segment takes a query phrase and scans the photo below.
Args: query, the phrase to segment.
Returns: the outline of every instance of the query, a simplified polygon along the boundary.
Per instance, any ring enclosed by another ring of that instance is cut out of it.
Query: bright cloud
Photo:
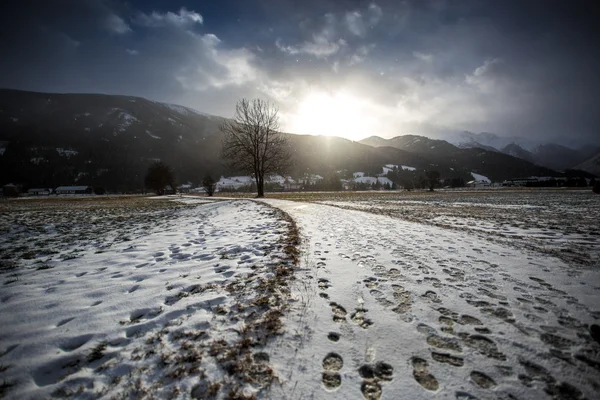
[[[194,11],[189,11],[184,7],[176,13],[169,11],[165,13],[161,13],[154,11],[150,14],[140,13],[136,20],[138,24],[149,27],[173,26],[178,27],[188,27],[197,24],[203,24],[203,17]]]
[[[211,88],[222,88],[231,85],[240,85],[257,80],[259,72],[252,64],[255,56],[251,51],[245,48],[233,49],[220,49],[220,39],[215,34],[207,34],[203,35],[192,35],[192,40],[196,45],[192,60],[196,60],[197,65],[191,64],[183,66],[176,75],[177,80],[184,88],[201,91]]]

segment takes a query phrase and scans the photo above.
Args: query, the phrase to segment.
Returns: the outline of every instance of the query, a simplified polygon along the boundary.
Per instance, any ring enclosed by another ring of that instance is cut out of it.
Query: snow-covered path
[[[322,205],[265,199],[268,204],[281,208],[296,220],[304,240],[301,269],[297,271],[293,305],[286,321],[286,334],[278,338],[271,356],[282,384],[272,386],[271,398],[302,399],[342,398],[347,399],[430,399],[564,399],[597,398],[600,388],[600,346],[590,335],[589,327],[600,319],[600,271],[575,270],[557,259],[492,243],[470,235],[381,216]]]

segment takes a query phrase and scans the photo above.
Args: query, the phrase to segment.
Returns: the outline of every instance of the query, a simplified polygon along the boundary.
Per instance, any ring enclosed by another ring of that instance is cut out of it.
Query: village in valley
[[[265,189],[270,192],[317,191],[325,190],[332,191],[396,190],[441,189],[478,189],[526,187],[535,187],[594,186],[594,180],[589,178],[579,178],[574,181],[566,177],[530,177],[507,179],[501,182],[493,182],[486,176],[472,172],[471,175],[473,179],[466,182],[462,179],[441,179],[437,178],[432,182],[424,175],[419,175],[414,167],[403,165],[386,164],[382,168],[382,172],[377,174],[370,174],[358,171],[350,173],[346,170],[340,170],[328,176],[324,176],[314,173],[307,173],[296,178],[289,175],[270,174],[265,180]],[[31,188],[22,193],[22,188],[12,184],[8,184],[3,187],[3,196],[8,197],[21,195],[28,196],[73,195],[102,195],[107,194],[105,188],[82,185],[59,186],[55,188]],[[254,177],[250,175],[239,175],[237,176],[221,176],[219,180],[215,182],[214,193],[250,193],[256,191],[256,185]],[[207,190],[202,186],[187,182],[178,185],[174,188],[169,185],[165,187],[164,194],[204,194]],[[399,172],[405,172],[402,180],[398,179]]]

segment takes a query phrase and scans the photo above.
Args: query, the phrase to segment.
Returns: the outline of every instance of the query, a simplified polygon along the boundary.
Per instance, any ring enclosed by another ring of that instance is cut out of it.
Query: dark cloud
[[[0,86],[41,91],[119,93],[184,104],[208,112],[229,116],[239,96],[262,96],[278,102],[286,129],[306,127],[306,99],[316,99],[331,109],[332,115],[346,107],[363,116],[362,130],[351,133],[356,137],[374,134],[389,136],[405,133],[443,134],[458,130],[489,131],[508,136],[518,135],[569,143],[599,142],[600,117],[596,111],[596,95],[600,91],[597,17],[593,1],[510,0],[491,2],[472,0],[451,0],[395,1],[271,0],[203,2],[183,1],[175,7],[171,1],[59,0],[51,2],[26,0],[1,6]]]

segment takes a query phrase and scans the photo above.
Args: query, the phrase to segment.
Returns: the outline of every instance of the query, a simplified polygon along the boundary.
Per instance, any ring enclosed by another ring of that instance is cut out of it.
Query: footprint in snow
[[[422,297],[434,303],[441,303],[441,301],[438,296],[436,292],[429,290],[430,291],[426,291],[425,294],[422,295]]]
[[[322,374],[322,382],[326,390],[332,391],[335,390],[341,386],[341,376],[339,373],[343,366],[343,358],[336,353],[329,353],[324,357],[322,364],[324,371]]]
[[[450,354],[446,353],[442,353],[436,352],[435,351],[431,353],[433,360],[442,363],[448,364],[452,366],[458,367],[462,367],[464,364],[464,359],[460,357],[454,356]]]
[[[347,312],[344,307],[334,302],[330,302],[330,307],[332,308],[333,316],[333,321],[338,322],[346,322],[346,318]]]
[[[334,342],[338,342],[340,338],[340,334],[339,334],[335,332],[330,332],[327,337],[330,341]]]
[[[384,362],[378,362],[374,365],[366,364],[360,367],[358,371],[363,380],[361,387],[361,391],[365,399],[372,400],[377,400],[381,398],[382,392],[382,388],[381,383],[391,381],[393,378],[393,368],[391,365]]]
[[[373,326],[373,321],[365,317],[365,313],[366,314],[368,310],[363,308],[357,308],[353,314],[351,314],[351,320],[356,323],[361,327],[365,329],[369,328],[372,324]]]
[[[437,380],[433,375],[429,373],[428,368],[429,366],[426,360],[418,357],[413,357],[411,361],[413,368],[413,377],[421,386],[427,390],[431,391],[435,391],[439,389],[439,384]]]
[[[470,375],[471,380],[478,386],[485,389],[489,389],[495,387],[496,383],[492,378],[485,374],[481,372],[477,371],[472,371]]]
[[[319,278],[318,281],[318,285],[319,289],[324,290],[325,290],[331,287],[330,282],[328,279],[324,278]]]

